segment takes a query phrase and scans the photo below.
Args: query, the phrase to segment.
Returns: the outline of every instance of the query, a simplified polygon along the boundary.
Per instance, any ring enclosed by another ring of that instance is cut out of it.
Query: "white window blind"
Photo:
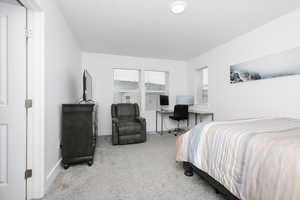
[[[148,111],[153,111],[158,109],[159,107],[159,96],[162,95],[168,95],[168,72],[154,71],[144,71],[144,76],[145,96],[145,110]]]
[[[208,104],[208,67],[203,67],[205,68],[198,69],[197,68],[196,73],[197,93],[197,103],[200,104]]]
[[[138,70],[124,69],[114,69],[113,73],[114,83],[114,103],[136,103],[141,104],[141,100],[140,79],[140,71]]]

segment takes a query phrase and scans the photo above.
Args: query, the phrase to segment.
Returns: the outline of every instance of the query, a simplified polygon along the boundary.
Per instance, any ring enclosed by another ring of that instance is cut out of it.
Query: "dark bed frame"
[[[193,174],[194,172],[199,175],[199,176],[210,184],[215,190],[217,194],[219,194],[223,195],[225,199],[230,200],[240,200],[235,196],[227,189],[220,183],[213,178],[205,172],[199,169],[192,164],[188,162],[183,162],[184,174],[187,176],[193,176]]]

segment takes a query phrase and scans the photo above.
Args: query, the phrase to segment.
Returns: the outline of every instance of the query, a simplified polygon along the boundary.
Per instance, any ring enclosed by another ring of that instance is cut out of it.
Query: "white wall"
[[[194,69],[206,66],[209,66],[209,101],[210,109],[214,111],[217,119],[228,119],[243,118],[265,116],[286,116],[300,118],[300,76],[294,76],[262,80],[236,84],[230,84],[230,72],[229,65],[236,64],[280,52],[300,46],[300,28],[299,24],[300,18],[300,9],[281,17],[257,29],[218,47],[196,58],[189,61],[189,88],[191,93],[194,93],[195,84]]]
[[[57,6],[55,1],[51,0],[41,0],[39,1],[41,9],[44,13],[44,34],[45,39],[44,44],[45,52],[44,56],[45,62],[45,137],[45,182],[46,188],[49,186],[56,176],[59,170],[60,152],[61,116],[61,103],[73,103],[80,98],[80,93],[81,53],[77,42],[69,28],[63,16]]]
[[[91,53],[83,52],[82,57],[83,67],[89,71],[93,78],[93,95],[99,106],[99,126],[100,128],[99,135],[107,135],[111,134],[111,118],[110,107],[113,102],[113,68],[135,68],[135,69],[168,71],[169,73],[170,84],[169,88],[170,104],[175,104],[175,95],[183,95],[187,93],[187,73],[186,62],[167,60],[143,58],[120,56]],[[144,112],[143,115],[147,120],[147,131],[151,132],[155,130],[155,111],[150,112]],[[174,127],[174,123],[168,123],[169,120],[165,120],[166,128]]]

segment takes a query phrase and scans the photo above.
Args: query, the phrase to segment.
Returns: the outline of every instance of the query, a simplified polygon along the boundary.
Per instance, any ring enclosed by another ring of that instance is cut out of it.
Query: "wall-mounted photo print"
[[[255,80],[266,79],[285,76],[296,75],[300,75],[300,48],[296,48],[291,50],[285,51],[281,53],[268,56],[251,61],[239,64],[231,65],[230,68],[230,81],[232,84],[242,82],[252,81]]]

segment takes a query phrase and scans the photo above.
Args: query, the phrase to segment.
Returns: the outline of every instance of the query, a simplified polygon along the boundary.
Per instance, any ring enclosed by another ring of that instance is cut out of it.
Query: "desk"
[[[189,113],[191,113],[195,115],[195,125],[199,124],[198,123],[198,114],[200,117],[200,122],[202,122],[202,116],[211,116],[212,121],[214,121],[214,113],[205,111],[195,110],[189,110]]]
[[[162,136],[163,132],[163,119],[164,115],[169,115],[173,114],[173,110],[157,110],[156,113],[156,132],[158,132],[158,114],[160,114],[161,118],[161,128],[160,133]]]
[[[161,126],[160,133],[162,136],[163,132],[163,123],[164,115],[171,115],[173,114],[173,110],[157,110],[156,113],[156,132],[158,132],[158,116],[160,113],[161,119]],[[195,125],[197,125],[198,121],[198,116],[200,116],[200,122],[202,122],[202,116],[210,116],[212,117],[212,121],[214,121],[214,113],[205,111],[195,110],[189,110],[189,114],[194,114],[195,116]],[[187,121],[187,125],[189,126],[189,118]]]

